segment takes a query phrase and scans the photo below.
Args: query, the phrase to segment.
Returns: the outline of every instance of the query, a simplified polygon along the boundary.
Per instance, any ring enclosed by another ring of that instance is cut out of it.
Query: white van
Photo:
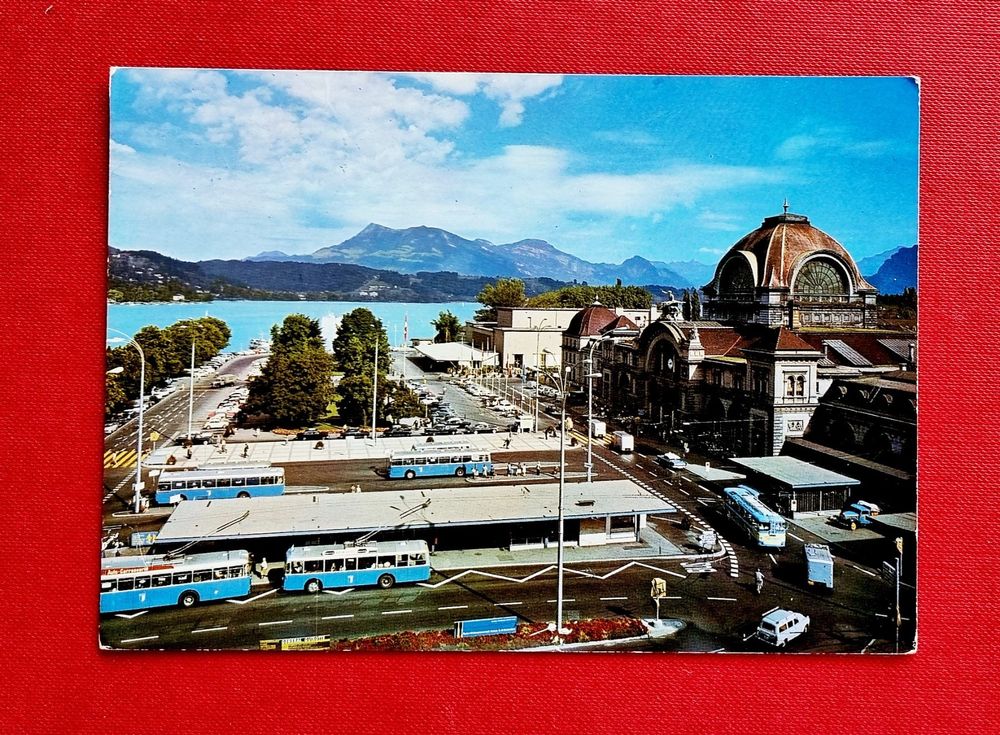
[[[779,608],[775,608],[764,615],[757,629],[757,638],[776,647],[783,647],[791,640],[808,631],[811,618],[803,614]]]
[[[634,451],[634,439],[632,435],[623,431],[616,431],[612,433],[612,447],[621,453],[629,453]]]

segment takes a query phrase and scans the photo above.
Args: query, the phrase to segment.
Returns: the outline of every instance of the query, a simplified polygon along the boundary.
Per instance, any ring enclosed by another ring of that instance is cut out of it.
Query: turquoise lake
[[[333,321],[354,309],[361,307],[368,309],[382,321],[392,345],[402,344],[404,319],[408,322],[408,337],[433,337],[435,333],[431,323],[443,311],[450,311],[462,322],[470,320],[481,304],[468,302],[431,303],[319,302],[315,301],[217,301],[205,303],[133,303],[108,305],[108,327],[132,335],[144,326],[151,325],[164,328],[178,321],[207,315],[226,321],[233,334],[227,350],[236,351],[247,349],[252,338],[270,339],[270,328],[290,314],[298,313],[319,320],[326,336],[331,338]]]

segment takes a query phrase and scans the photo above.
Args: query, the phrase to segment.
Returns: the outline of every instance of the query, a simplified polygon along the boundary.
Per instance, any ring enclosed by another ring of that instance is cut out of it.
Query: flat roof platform
[[[732,462],[760,475],[764,475],[778,483],[794,490],[822,489],[860,485],[859,480],[811,464],[790,456],[771,456],[769,457],[753,457],[731,458]]]
[[[234,540],[252,538],[354,533],[382,530],[413,529],[549,521],[558,519],[558,483],[487,485],[470,484],[466,487],[423,490],[384,490],[364,493],[302,494],[240,499],[186,501],[180,502],[157,535],[157,544],[207,540]],[[675,512],[673,506],[628,479],[598,482],[565,484],[564,493],[564,518],[569,520],[611,516]]]

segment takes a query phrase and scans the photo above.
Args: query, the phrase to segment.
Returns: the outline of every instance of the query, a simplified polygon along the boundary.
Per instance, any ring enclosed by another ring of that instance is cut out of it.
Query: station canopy
[[[434,362],[447,363],[470,366],[496,364],[497,358],[497,352],[480,350],[467,344],[455,342],[435,343],[423,344],[413,347],[415,351]]]
[[[770,456],[768,457],[754,457],[732,458],[732,462],[789,489],[794,490],[825,489],[859,485],[859,480],[817,466],[790,456]]]
[[[182,501],[158,533],[157,544],[207,540],[359,534],[377,530],[390,531],[557,520],[558,516],[558,483],[486,485],[471,483],[464,487],[421,490],[386,490],[361,493],[307,493],[239,499]],[[591,483],[573,483],[565,486],[563,507],[565,519],[573,519],[674,512],[674,507],[628,479]]]

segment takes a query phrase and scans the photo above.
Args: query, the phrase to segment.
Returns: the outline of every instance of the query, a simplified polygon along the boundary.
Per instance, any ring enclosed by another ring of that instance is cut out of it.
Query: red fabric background
[[[6,442],[3,453],[4,679],[0,732],[345,732],[648,732],[825,732],[861,728],[874,732],[1000,732],[996,702],[997,582],[995,513],[982,506],[997,478],[996,423],[997,321],[992,312],[996,281],[998,179],[997,5],[993,2],[729,2],[647,2],[587,3],[493,2],[86,2],[22,0],[2,8],[4,166],[1,175],[5,306],[0,317],[8,353],[1,390]],[[105,297],[108,67],[114,65],[285,68],[735,74],[914,75],[922,78],[920,433],[920,652],[907,657],[624,655],[315,655],[102,653],[97,650],[96,593],[89,567],[97,552],[101,466],[101,382]]]

